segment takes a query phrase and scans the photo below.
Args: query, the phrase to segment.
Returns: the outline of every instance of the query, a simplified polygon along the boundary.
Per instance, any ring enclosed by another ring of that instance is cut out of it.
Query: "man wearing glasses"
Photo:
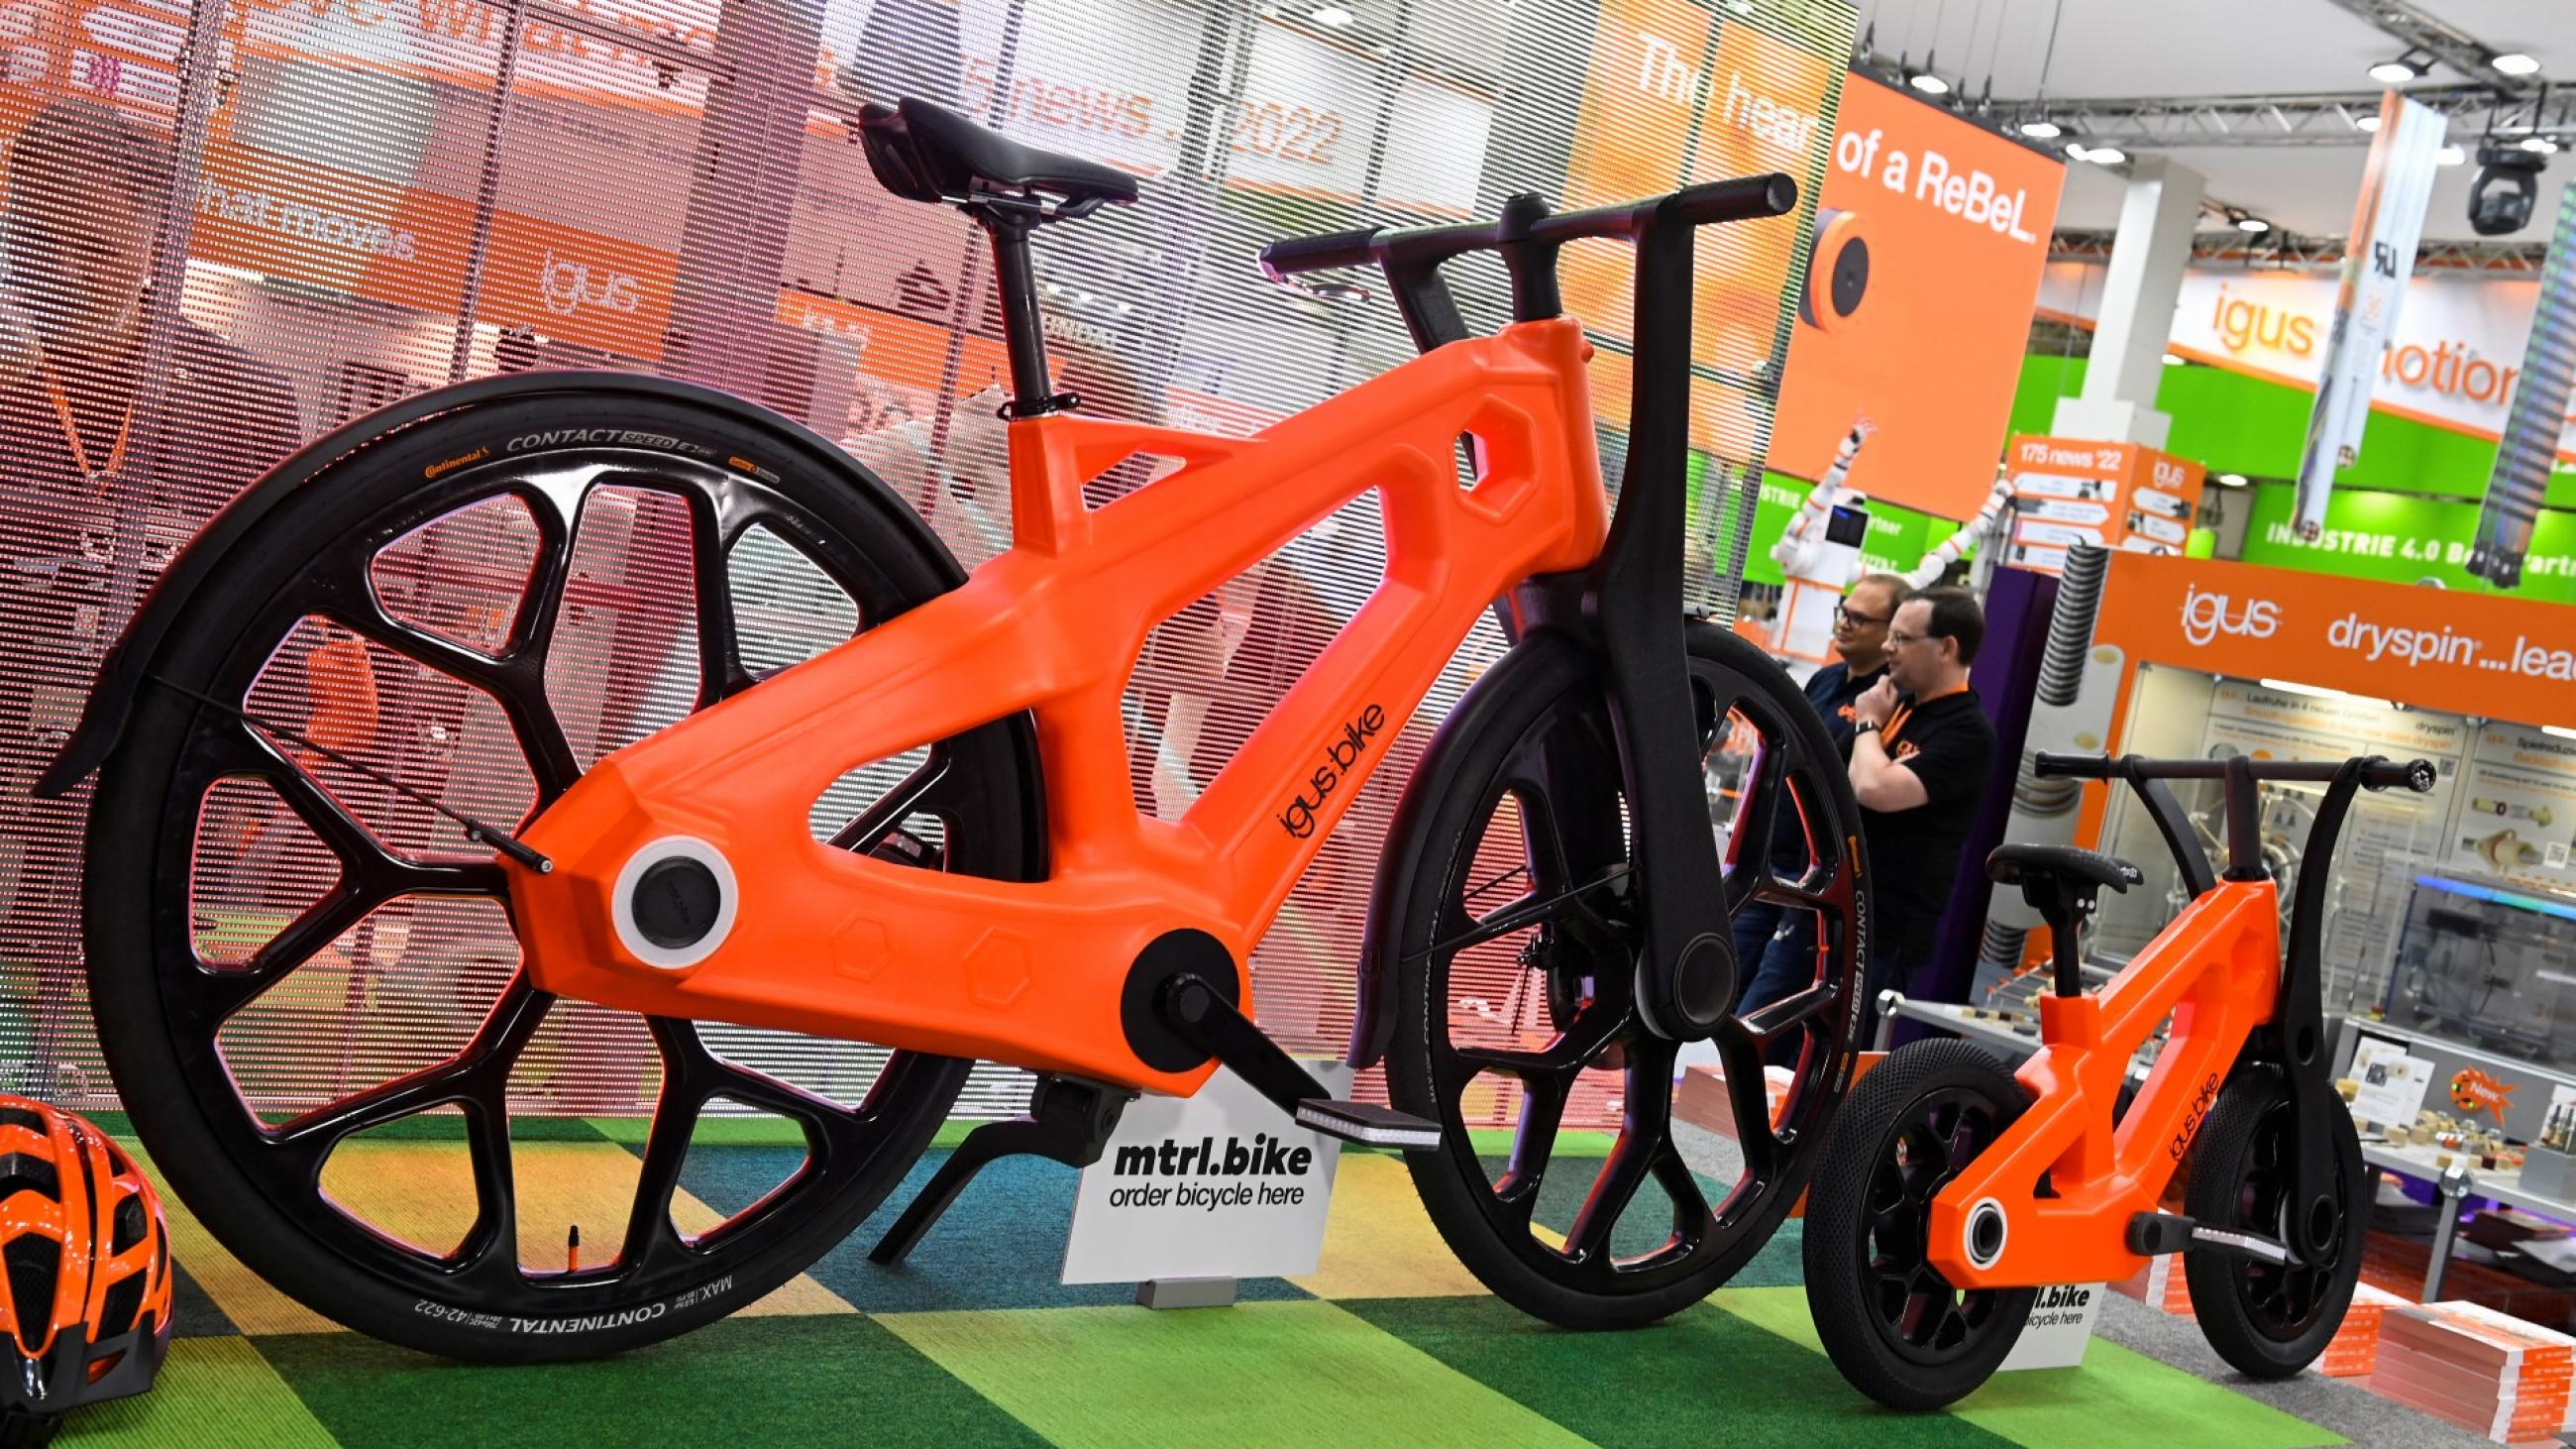
[[[1984,629],[1982,611],[1972,592],[1946,586],[1911,593],[1896,609],[1886,637],[1886,674],[1855,700],[1848,775],[1860,807],[1878,917],[1872,930],[1869,1002],[1885,987],[1907,989],[1916,969],[1931,956],[1933,935],[1954,881],[1959,859],[1997,752],[1996,735],[1968,681]]]
[[[1839,751],[1847,758],[1852,744],[1857,700],[1886,677],[1886,642],[1899,603],[1909,592],[1905,579],[1891,573],[1872,573],[1852,585],[1836,609],[1833,639],[1838,658],[1809,677],[1804,688]],[[1813,985],[1816,977],[1815,915],[1754,899],[1737,911],[1732,927],[1738,960],[1750,964],[1739,997],[1738,1012],[1749,1011]],[[1793,815],[1778,822],[1772,857],[1774,872],[1792,880],[1805,872],[1810,856],[1800,823]],[[1795,1041],[1784,1043],[1794,1055]]]

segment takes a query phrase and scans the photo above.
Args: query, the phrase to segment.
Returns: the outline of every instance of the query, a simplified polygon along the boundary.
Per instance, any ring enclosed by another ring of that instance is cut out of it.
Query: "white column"
[[[2171,420],[2153,407],[2204,188],[2203,176],[2164,157],[2135,159],[2105,277],[2105,290],[2082,394],[2059,401],[2051,430],[2060,436],[2131,442],[2162,448]]]

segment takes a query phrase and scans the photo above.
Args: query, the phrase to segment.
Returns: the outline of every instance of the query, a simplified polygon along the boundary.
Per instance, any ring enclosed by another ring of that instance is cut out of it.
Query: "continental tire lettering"
[[[513,1317],[508,1320],[512,1332],[529,1335],[555,1335],[586,1332],[624,1327],[657,1319],[668,1311],[669,1304],[659,1302],[614,1313],[555,1319],[534,1319]]]
[[[1871,946],[1870,891],[1862,878],[1865,873],[1859,835],[1847,836],[1846,850],[1858,888],[1851,892],[1851,918],[1848,935],[1853,951],[1853,959],[1859,964],[1861,988],[1865,996]],[[1862,1032],[1871,1015],[1870,1009],[1850,1011],[1846,1023],[1846,1046],[1858,1048]]]
[[[437,1303],[429,1300],[417,1300],[414,1311],[420,1315],[469,1327],[497,1330],[502,1326],[498,1316]]]
[[[573,428],[527,434],[510,440],[505,446],[506,453],[584,446],[609,446],[649,448],[704,457],[713,456],[713,450],[671,435],[616,428]]]
[[[431,465],[424,469],[424,479],[433,480],[456,469],[486,459],[491,455],[488,445],[478,448],[470,453]]]

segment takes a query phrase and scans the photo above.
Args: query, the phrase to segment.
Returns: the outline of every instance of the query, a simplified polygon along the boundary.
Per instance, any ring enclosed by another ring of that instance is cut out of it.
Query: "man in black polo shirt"
[[[1887,640],[1887,676],[1857,699],[1848,773],[1861,813],[1877,916],[1871,934],[1870,1008],[1880,988],[1908,989],[1916,971],[1934,952],[1934,932],[1955,878],[1959,856],[1987,783],[1997,748],[1995,733],[1967,680],[1985,627],[1975,596],[1962,588],[1942,587],[1915,592],[1898,607]]]
[[[1903,577],[1873,572],[1852,585],[1837,608],[1833,639],[1837,658],[1810,677],[1804,687],[1837,750],[1837,761],[1847,758],[1853,736],[1856,699],[1886,676],[1886,641],[1897,606],[1910,590]],[[1731,923],[1743,984],[1739,991],[1738,1013],[1747,1012],[1807,988],[1817,979],[1815,914],[1752,899],[1738,911]],[[1791,811],[1778,819],[1771,863],[1775,874],[1794,880],[1805,872],[1811,859],[1801,823]]]

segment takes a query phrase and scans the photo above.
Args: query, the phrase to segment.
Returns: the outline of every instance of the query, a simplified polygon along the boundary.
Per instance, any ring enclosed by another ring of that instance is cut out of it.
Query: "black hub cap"
[[[667,858],[648,867],[636,881],[630,905],[637,930],[655,946],[673,951],[696,945],[714,928],[722,903],[722,888],[713,871],[700,861],[686,858]]]

